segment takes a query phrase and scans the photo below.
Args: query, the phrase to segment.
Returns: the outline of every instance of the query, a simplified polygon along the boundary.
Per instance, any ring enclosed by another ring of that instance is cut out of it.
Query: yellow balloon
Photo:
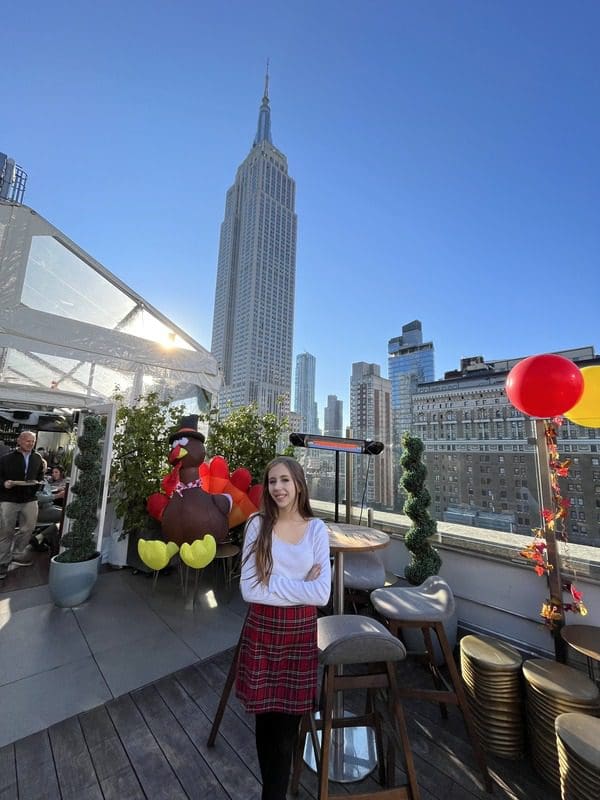
[[[208,565],[214,558],[216,554],[216,539],[210,534],[206,534],[203,539],[195,540],[191,545],[187,543],[182,544],[180,550],[180,557],[185,564],[196,569],[200,569]]]
[[[577,404],[564,414],[567,419],[583,427],[600,428],[600,365],[584,367],[580,369],[584,383],[584,389],[581,397]]]
[[[175,542],[171,541],[170,540],[167,544],[167,552],[169,556],[169,560],[179,551],[179,547]]]
[[[176,543],[172,542],[166,543],[160,540],[150,540],[138,539],[138,553],[143,563],[154,570],[160,570],[164,568],[179,549]]]

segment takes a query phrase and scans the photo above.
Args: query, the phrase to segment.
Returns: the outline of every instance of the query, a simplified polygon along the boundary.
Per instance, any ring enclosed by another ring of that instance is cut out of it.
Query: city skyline
[[[1,151],[14,158],[30,176],[24,201],[98,258],[105,266],[206,347],[210,349],[219,229],[223,216],[223,197],[236,166],[252,141],[266,57],[271,59],[271,92],[275,137],[297,182],[298,248],[293,356],[306,349],[318,362],[316,397],[321,414],[329,393],[348,401],[352,362],[386,364],[386,345],[406,320],[419,318],[436,348],[436,378],[467,356],[479,355],[492,360],[599,344],[594,296],[600,241],[597,219],[600,181],[597,146],[600,117],[594,98],[600,57],[595,40],[600,7],[584,0],[574,10],[556,2],[506,3],[494,7],[466,0],[429,6],[383,2],[375,15],[363,1],[291,4],[230,2],[226,8],[200,8],[186,0],[174,8],[156,0],[81,9],[59,0],[51,7],[34,0],[24,8],[12,5],[4,17],[3,64],[15,64],[4,89]]]
[[[513,359],[491,362],[480,359],[465,359],[443,380],[417,383],[412,398],[412,431],[423,441],[428,490],[431,496],[431,513],[436,520],[526,534],[541,523],[540,484],[536,455],[535,430],[530,419],[511,405],[504,389],[507,374],[516,363]],[[560,476],[561,489],[570,501],[569,513],[564,522],[569,541],[600,546],[600,463],[598,430],[575,425],[567,419],[555,427],[559,452],[570,461],[568,476]],[[583,347],[564,353],[581,367],[600,363],[591,348]]]

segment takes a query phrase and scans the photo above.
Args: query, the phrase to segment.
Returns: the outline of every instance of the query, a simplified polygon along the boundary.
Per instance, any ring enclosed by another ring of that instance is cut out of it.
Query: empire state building
[[[272,144],[267,72],[256,134],[252,148],[238,169],[234,183],[227,192],[224,218],[221,227],[211,349],[223,374],[223,387],[219,394],[219,408],[226,413],[228,408],[256,403],[260,412],[288,413],[291,385],[294,309],[297,219],[295,212],[295,181],[288,175],[287,158]]]

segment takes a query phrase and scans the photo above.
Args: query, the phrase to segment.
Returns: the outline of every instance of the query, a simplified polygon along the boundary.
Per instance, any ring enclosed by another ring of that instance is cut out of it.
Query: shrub
[[[66,507],[65,514],[73,521],[68,532],[62,538],[61,544],[66,549],[56,559],[62,562],[81,562],[93,558],[97,553],[94,535],[98,521],[97,514],[102,480],[101,469],[102,453],[100,442],[104,435],[105,428],[103,419],[97,415],[91,414],[84,418],[82,435],[77,438],[77,452],[75,456],[75,465],[80,469],[76,482],[68,491],[76,496]]]
[[[405,576],[409,582],[415,585],[421,584],[427,577],[438,574],[441,566],[441,559],[437,550],[430,544],[429,539],[436,531],[436,523],[427,511],[432,499],[425,485],[427,473],[426,468],[422,460],[423,444],[419,438],[405,432],[402,438],[402,454],[400,462],[403,469],[401,484],[408,496],[404,504],[404,512],[409,516],[413,523],[405,537],[405,545],[411,553],[411,562],[405,567]]]
[[[117,516],[123,519],[123,535],[144,532],[151,522],[146,509],[146,501],[149,495],[159,491],[161,480],[171,469],[168,460],[169,450],[168,435],[176,425],[183,412],[183,406],[172,406],[168,400],[161,400],[155,391],[139,398],[136,406],[123,405],[124,398],[118,394],[114,399],[121,404],[117,410],[115,434],[113,440],[113,459],[111,473],[111,494]]]

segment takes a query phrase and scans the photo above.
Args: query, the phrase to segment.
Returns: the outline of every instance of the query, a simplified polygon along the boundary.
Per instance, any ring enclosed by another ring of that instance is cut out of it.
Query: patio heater
[[[379,455],[383,450],[385,445],[379,441],[342,437],[326,436],[304,433],[291,433],[289,437],[290,442],[293,446],[311,449],[330,450],[335,451],[335,522],[339,522],[339,456],[340,452],[346,453],[347,472],[350,465],[350,455],[357,454]]]

